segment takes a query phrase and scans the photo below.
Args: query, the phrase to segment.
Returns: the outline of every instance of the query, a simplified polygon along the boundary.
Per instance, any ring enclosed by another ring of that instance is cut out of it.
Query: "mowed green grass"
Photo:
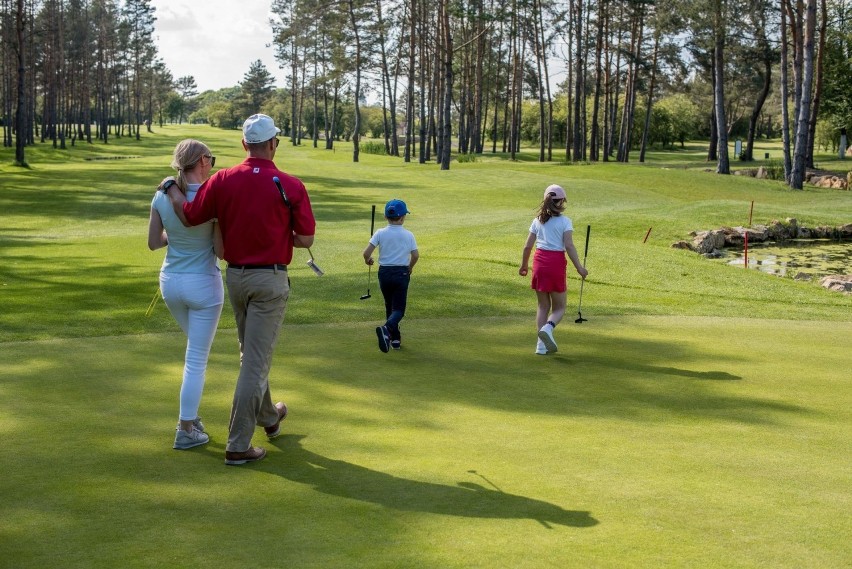
[[[270,457],[247,467],[224,467],[223,452],[239,350],[228,305],[212,353],[201,411],[212,443],[187,452],[172,451],[184,339],[162,303],[146,318],[163,253],[146,250],[149,201],[177,140],[190,135],[207,141],[223,167],[240,161],[239,132],[169,126],[138,143],[126,139],[65,151],[63,160],[42,148],[31,149],[32,170],[0,166],[0,394],[7,403],[0,419],[4,456],[0,470],[0,567],[559,567],[840,567],[850,560],[851,417],[848,342],[852,328],[852,300],[817,286],[720,265],[669,246],[692,230],[746,224],[752,199],[755,224],[793,216],[806,224],[841,224],[852,219],[852,193],[823,190],[791,191],[778,183],[714,175],[697,166],[673,169],[666,154],[654,155],[647,166],[542,164],[489,158],[442,172],[435,166],[365,155],[355,165],[345,144],[334,152],[281,144],[277,163],[306,181],[319,222],[314,255],[327,276],[314,278],[299,250],[292,267],[293,294],[271,374],[273,393],[291,406],[284,437],[269,444],[256,435]],[[535,357],[534,296],[517,272],[520,249],[543,188],[553,182],[566,186],[581,254],[587,223],[592,226],[581,326],[575,324],[578,280],[569,282],[569,314],[557,331],[560,353]],[[372,332],[384,311],[373,271],[370,300],[359,301],[369,282],[360,254],[369,237],[369,208],[402,197],[413,212],[405,225],[417,235],[422,257],[413,277],[403,350],[381,355]],[[84,157],[106,153],[140,158],[86,161]]]

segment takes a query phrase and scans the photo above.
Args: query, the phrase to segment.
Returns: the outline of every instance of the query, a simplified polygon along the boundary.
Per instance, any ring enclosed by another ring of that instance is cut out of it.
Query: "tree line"
[[[173,78],[157,54],[153,41],[155,15],[149,0],[46,0],[40,1],[0,0],[0,119],[4,146],[16,146],[16,162],[26,164],[24,148],[34,143],[51,141],[55,147],[63,148],[80,140],[91,143],[96,139],[106,144],[110,137],[135,136],[138,140],[142,125],[150,126],[150,120],[165,95],[173,90]]]
[[[107,141],[109,136],[139,135],[143,121],[196,119],[231,128],[259,109],[277,118],[295,145],[307,138],[330,149],[341,135],[353,141],[353,161],[358,161],[363,134],[378,136],[386,154],[449,168],[453,152],[460,158],[499,152],[515,158],[523,143],[536,143],[539,160],[598,161],[643,161],[649,145],[682,143],[686,138],[707,137],[708,158],[722,175],[730,172],[729,142],[732,136],[746,138],[740,160],[751,160],[758,136],[783,138],[785,177],[792,187],[800,187],[817,145],[837,144],[841,132],[852,125],[852,0],[503,0],[272,0],[270,25],[277,61],[286,74],[286,85],[276,90],[272,76],[259,61],[253,63],[239,86],[198,94],[192,77],[173,79],[158,57],[151,40],[156,19],[148,0],[0,0],[0,91],[4,144],[30,145],[37,137],[60,146],[67,140]]]
[[[851,127],[852,59],[852,4],[847,0],[567,0],[453,0],[389,2],[385,0],[277,0],[273,2],[275,43],[279,61],[287,62],[292,117],[303,117],[301,110],[310,105],[313,119],[329,117],[322,125],[332,125],[342,86],[357,103],[369,88],[380,99],[384,117],[383,137],[386,153],[421,162],[433,160],[447,168],[451,149],[462,155],[502,151],[514,158],[523,141],[537,141],[539,160],[600,161],[629,161],[636,151],[641,162],[650,143],[672,143],[697,134],[709,137],[708,156],[720,174],[730,173],[729,140],[733,133],[747,139],[740,159],[751,161],[757,136],[783,136],[786,180],[800,189],[806,167],[812,167],[816,141],[837,143],[843,130]],[[359,132],[355,129],[353,159],[357,161]],[[309,125],[307,131],[317,138],[320,129]]]

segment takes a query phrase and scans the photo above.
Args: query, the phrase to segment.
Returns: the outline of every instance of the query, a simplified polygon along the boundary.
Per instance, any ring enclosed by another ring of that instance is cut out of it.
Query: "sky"
[[[160,56],[175,79],[189,75],[195,78],[199,93],[238,85],[242,81],[252,62],[260,59],[276,80],[275,87],[285,86],[283,71],[279,69],[271,46],[272,34],[268,16],[271,0],[159,0],[152,0],[156,16],[154,40]]]

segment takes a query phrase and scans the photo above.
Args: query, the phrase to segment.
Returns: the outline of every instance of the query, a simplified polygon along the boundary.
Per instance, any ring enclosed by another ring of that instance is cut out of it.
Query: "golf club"
[[[159,286],[147,309],[145,313],[145,317],[150,317],[153,311],[161,296]]]
[[[289,200],[286,195],[280,182],[280,180],[277,176],[273,176],[273,180],[276,185],[279,192],[286,207],[290,210],[292,214],[291,206]]]
[[[359,300],[363,300],[371,298],[370,289],[371,275],[371,271],[372,265],[368,265],[367,293],[361,296]],[[376,206],[372,204],[371,224],[370,235],[373,236],[374,228],[375,216]]]
[[[318,267],[314,261],[310,248],[307,247],[310,258],[307,262],[307,264],[313,271],[317,276],[323,276],[324,272]]]
[[[578,317],[574,322],[580,324],[583,322],[588,320],[584,318],[583,319],[581,310],[582,302],[583,288],[585,281],[584,277],[581,282],[581,289],[579,297]],[[583,263],[583,267],[585,268],[589,242],[590,230],[590,225],[587,225],[587,229],[585,247]]]
[[[278,190],[285,205],[288,209],[291,215],[291,227],[292,225],[292,210],[290,202],[282,186],[278,177],[274,175],[273,180]],[[308,248],[309,258],[307,264],[317,276],[323,276],[324,272],[316,264],[313,258],[310,248]]]

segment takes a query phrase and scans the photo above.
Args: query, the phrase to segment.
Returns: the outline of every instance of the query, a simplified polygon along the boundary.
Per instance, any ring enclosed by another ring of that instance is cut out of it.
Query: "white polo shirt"
[[[410,253],[417,250],[416,241],[413,234],[401,225],[393,225],[389,225],[379,230],[371,237],[370,242],[372,245],[379,248],[379,256],[378,261],[380,266],[408,266],[410,261]]]

